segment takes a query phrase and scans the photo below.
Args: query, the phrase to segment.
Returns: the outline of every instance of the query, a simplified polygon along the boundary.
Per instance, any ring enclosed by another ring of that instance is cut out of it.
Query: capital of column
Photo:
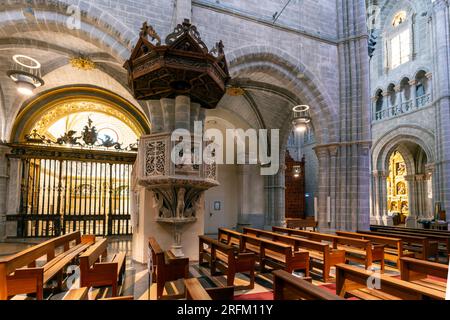
[[[387,91],[383,91],[382,94],[383,97],[387,97],[390,96],[391,92]]]
[[[386,171],[383,171],[376,170],[372,171],[372,174],[374,178],[387,178],[387,174]]]
[[[430,80],[431,78],[432,80],[433,74],[430,72],[426,73],[425,76],[428,77],[426,78]]]
[[[415,86],[418,84],[418,81],[414,79],[412,81],[411,79],[408,83],[410,84],[408,85]]]
[[[402,86],[400,85],[398,85],[394,87],[394,91],[397,93],[401,92],[402,88]]]
[[[429,164],[426,164],[425,167],[425,171],[428,176],[432,176],[434,172],[435,168],[435,164],[433,163]]]
[[[6,155],[10,153],[11,152],[11,148],[3,145],[0,145],[0,177],[5,177],[7,173],[7,166]]]
[[[328,147],[315,147],[314,149],[319,160],[328,158],[329,156],[329,151]]]
[[[426,175],[424,174],[416,174],[415,176],[415,180],[418,181],[424,181],[426,177]]]
[[[331,157],[337,157],[338,151],[339,150],[338,146],[330,146],[328,149],[329,153]]]
[[[407,182],[414,182],[416,177],[416,175],[407,175],[405,176],[404,177]]]

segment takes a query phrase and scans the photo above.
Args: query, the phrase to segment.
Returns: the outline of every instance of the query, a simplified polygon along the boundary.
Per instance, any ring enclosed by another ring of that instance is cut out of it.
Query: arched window
[[[405,11],[400,11],[395,15],[393,20],[392,23],[393,27],[397,27],[402,24],[406,21],[407,16]]]
[[[416,95],[418,98],[423,96],[427,93],[426,92],[424,84],[419,82],[416,87]]]
[[[391,69],[394,69],[410,60],[411,50],[411,32],[410,27],[406,25],[407,16],[405,11],[401,11],[395,15],[392,24],[394,28],[394,33],[390,40],[389,44],[390,50],[390,65]]]
[[[381,91],[379,91],[377,95],[376,106],[376,112],[378,112],[382,110],[383,108],[383,96]]]

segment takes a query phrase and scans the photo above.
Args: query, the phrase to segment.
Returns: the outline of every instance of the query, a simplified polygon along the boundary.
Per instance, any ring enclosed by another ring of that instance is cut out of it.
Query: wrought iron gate
[[[12,157],[21,158],[21,193],[20,214],[14,218],[18,221],[17,237],[50,237],[78,230],[84,234],[107,235],[128,235],[132,233],[132,229],[130,221],[130,198],[129,194],[132,166],[136,155],[132,153],[118,152],[105,152],[90,150],[80,150],[76,153],[67,149],[57,148],[50,148],[40,149],[15,146]]]

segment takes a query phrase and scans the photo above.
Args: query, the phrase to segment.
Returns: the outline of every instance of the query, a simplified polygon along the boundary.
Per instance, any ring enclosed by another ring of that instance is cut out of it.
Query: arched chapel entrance
[[[433,164],[429,150],[426,150],[420,140],[410,138],[409,139],[404,138],[387,144],[380,150],[377,146],[374,150],[374,157],[377,161],[373,175],[372,186],[374,203],[372,215],[372,223],[391,225],[405,225],[408,227],[419,227],[418,223],[423,219],[429,219],[433,217],[433,197]]]
[[[127,235],[132,233],[130,188],[133,164],[136,158],[138,138],[151,130],[143,114],[130,103],[114,93],[94,87],[67,87],[46,92],[25,104],[16,119],[12,134],[11,152],[9,156],[11,177],[10,186],[17,193],[11,192],[15,199],[9,199],[9,206],[13,208],[14,215],[8,214],[9,233],[15,232],[17,237],[50,237],[78,230],[85,234],[108,235]]]

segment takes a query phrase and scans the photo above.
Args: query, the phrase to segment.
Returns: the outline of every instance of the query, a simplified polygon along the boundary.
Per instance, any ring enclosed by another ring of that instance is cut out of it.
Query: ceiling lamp
[[[307,130],[308,126],[311,121],[311,118],[309,112],[310,107],[306,105],[300,105],[293,108],[294,118],[292,122],[292,123],[296,132],[304,132]]]
[[[36,60],[30,57],[23,55],[16,55],[12,57],[14,62],[12,69],[6,72],[9,78],[15,82],[17,87],[17,91],[21,94],[27,96],[31,96],[36,88],[40,87],[45,84],[41,77],[41,64]]]
[[[293,174],[294,178],[299,178],[302,172],[301,166],[293,166]]]

